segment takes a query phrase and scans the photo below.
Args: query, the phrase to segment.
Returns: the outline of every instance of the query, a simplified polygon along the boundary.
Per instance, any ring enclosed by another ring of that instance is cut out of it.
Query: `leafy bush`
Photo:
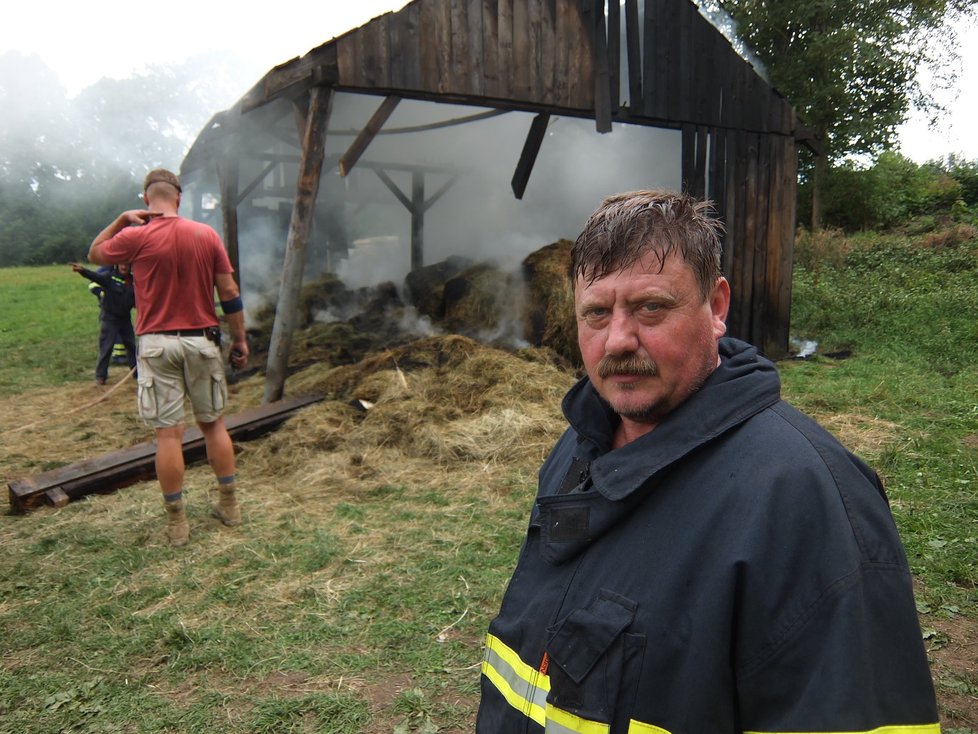
[[[825,225],[840,228],[849,232],[868,229],[887,229],[906,222],[914,217],[948,212],[963,195],[962,183],[937,163],[919,165],[897,153],[887,152],[880,155],[872,166],[867,168],[850,161],[827,172],[823,194],[823,220]]]

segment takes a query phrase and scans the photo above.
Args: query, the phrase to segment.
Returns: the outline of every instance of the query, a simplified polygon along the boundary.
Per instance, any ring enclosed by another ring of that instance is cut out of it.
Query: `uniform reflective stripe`
[[[549,678],[522,661],[519,656],[493,635],[487,635],[485,656],[482,665],[482,672],[501,694],[510,705],[541,726],[546,725],[546,697],[550,687]]]
[[[611,725],[585,719],[552,706],[547,705],[547,721],[545,730],[546,734],[608,734]]]
[[[628,734],[671,734],[668,730],[646,723],[634,720],[630,720],[628,730]]]
[[[806,734],[940,734],[941,730],[939,722],[934,724],[912,725],[888,725],[869,730],[846,732],[839,731],[827,732],[810,732]],[[743,734],[801,734],[793,732],[769,732],[765,733],[748,731]]]
[[[481,671],[511,706],[544,728],[547,734],[608,734],[610,725],[585,719],[547,704],[546,698],[550,688],[549,677],[521,660],[517,654],[493,635],[487,635],[485,653]]]

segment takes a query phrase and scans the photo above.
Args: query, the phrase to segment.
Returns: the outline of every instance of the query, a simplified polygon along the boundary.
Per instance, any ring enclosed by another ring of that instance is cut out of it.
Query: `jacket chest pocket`
[[[626,632],[635,618],[637,603],[607,590],[601,590],[588,607],[575,610],[549,630],[550,636],[547,646],[549,664],[550,692],[547,699],[552,706],[586,720],[610,725],[616,719],[629,712],[617,708],[631,709],[631,702],[626,699],[633,695],[634,681],[626,681],[626,669],[633,677],[639,675],[646,636]]]

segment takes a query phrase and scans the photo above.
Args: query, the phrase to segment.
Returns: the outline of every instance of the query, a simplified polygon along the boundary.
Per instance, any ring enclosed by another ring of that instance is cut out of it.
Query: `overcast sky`
[[[8,4],[0,28],[0,54],[10,50],[36,54],[59,75],[69,94],[74,94],[103,77],[125,78],[148,64],[179,64],[196,55],[212,51],[228,51],[241,56],[246,85],[236,94],[241,94],[273,66],[293,58],[385,12],[402,8],[409,0],[283,0],[259,5],[221,0],[173,0],[156,4],[104,0],[94,3],[60,0],[32,0]],[[969,27],[962,35],[963,66],[957,99],[943,98],[951,113],[932,131],[918,118],[901,130],[902,152],[917,163],[956,152],[971,160],[978,160],[978,136],[972,134],[978,114],[978,30]]]

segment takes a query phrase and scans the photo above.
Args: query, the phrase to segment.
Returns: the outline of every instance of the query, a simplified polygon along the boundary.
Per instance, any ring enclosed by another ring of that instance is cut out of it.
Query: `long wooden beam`
[[[341,158],[339,164],[339,172],[342,177],[347,176],[366,149],[376,136],[401,100],[400,96],[392,95],[385,98],[381,104]]]
[[[145,442],[127,448],[8,483],[11,514],[22,514],[44,504],[60,507],[72,500],[96,493],[107,493],[155,477],[155,463],[156,443]],[[233,439],[243,441],[254,439],[276,428],[300,409],[323,400],[323,395],[314,394],[286,399],[226,416],[225,423]],[[187,428],[183,441],[183,452],[187,464],[206,459],[204,439],[198,428]]]
[[[529,131],[518,163],[511,182],[512,189],[516,199],[522,199],[534,164],[545,136],[550,116],[545,113],[540,113],[534,117]]]
[[[326,132],[332,108],[333,90],[329,87],[314,87],[310,93],[308,110],[297,116],[305,122],[303,134],[302,153],[294,205],[292,211],[278,302],[276,308],[269,348],[263,402],[273,402],[282,399],[293,334],[295,327],[305,259],[320,182],[326,143]]]

